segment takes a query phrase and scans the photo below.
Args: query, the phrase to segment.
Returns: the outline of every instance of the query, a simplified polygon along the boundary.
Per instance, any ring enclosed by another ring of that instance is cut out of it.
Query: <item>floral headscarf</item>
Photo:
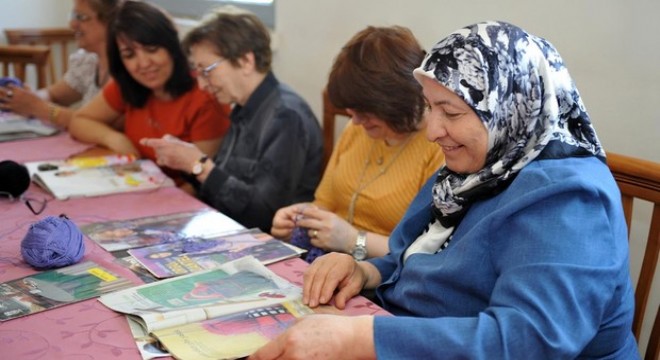
[[[579,94],[558,52],[549,42],[508,23],[491,21],[472,25],[456,31],[436,44],[419,67],[413,73],[417,79],[424,76],[434,79],[463,99],[476,113],[487,129],[489,142],[485,166],[476,173],[465,175],[455,173],[445,166],[440,171],[433,189],[434,215],[441,225],[432,243],[417,240],[406,252],[406,257],[415,252],[436,252],[442,247],[471,204],[477,200],[492,196],[506,188],[521,169],[536,158],[560,158],[574,156],[597,156],[604,159],[605,155]]]

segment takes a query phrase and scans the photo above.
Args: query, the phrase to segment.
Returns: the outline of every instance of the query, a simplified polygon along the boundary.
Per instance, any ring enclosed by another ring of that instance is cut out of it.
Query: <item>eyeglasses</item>
[[[70,15],[70,20],[80,22],[84,22],[89,21],[92,17],[89,15],[81,13],[75,12],[77,11],[72,11]]]
[[[45,210],[48,199],[37,199],[29,197],[22,195],[18,198],[14,197],[11,193],[0,191],[0,197],[6,197],[10,202],[14,202],[19,200],[25,203],[29,210],[35,215],[39,215]]]
[[[200,77],[200,76],[206,79],[208,79],[209,76],[211,72],[212,71],[223,62],[227,59],[221,59],[200,70],[195,69],[195,75],[196,77]]]

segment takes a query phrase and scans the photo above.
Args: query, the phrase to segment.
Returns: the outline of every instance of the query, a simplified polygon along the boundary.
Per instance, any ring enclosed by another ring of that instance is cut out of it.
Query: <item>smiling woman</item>
[[[140,144],[140,139],[168,136],[191,142],[204,153],[215,153],[222,137],[228,128],[228,106],[220,106],[207,94],[197,87],[186,57],[180,45],[177,31],[167,14],[150,4],[139,1],[126,1],[120,8],[108,29],[108,39],[115,39],[109,43],[108,50],[109,66],[113,79],[89,104],[78,111],[71,124],[70,131],[73,136],[83,141],[100,144],[118,153],[126,153],[157,160],[153,149]],[[180,175],[173,171],[168,174],[176,177]]]
[[[68,126],[73,113],[68,107],[79,102],[86,103],[94,97],[109,78],[108,65],[106,55],[106,28],[109,19],[118,7],[120,0],[74,0],[69,25],[74,32],[77,45],[79,49],[68,58],[67,70],[62,79],[47,87],[33,92],[26,88],[16,86],[11,88],[0,87],[0,94],[10,89],[13,94],[11,101],[5,101],[0,104],[0,109],[13,112],[28,117],[35,117],[63,128]]]

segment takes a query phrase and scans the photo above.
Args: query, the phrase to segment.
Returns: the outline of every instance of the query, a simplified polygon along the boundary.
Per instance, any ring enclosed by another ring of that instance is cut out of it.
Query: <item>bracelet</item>
[[[59,114],[61,109],[59,106],[52,104],[50,104],[49,107],[49,111],[48,118],[51,123],[57,125],[56,120]]]

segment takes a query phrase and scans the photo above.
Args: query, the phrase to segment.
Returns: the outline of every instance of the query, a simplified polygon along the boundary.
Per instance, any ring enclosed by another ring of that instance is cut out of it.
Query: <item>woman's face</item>
[[[74,0],[74,4],[69,24],[70,28],[74,30],[78,47],[90,52],[99,53],[106,47],[106,25],[98,19],[98,14],[91,8],[87,0]]]
[[[446,165],[450,170],[462,174],[468,174],[475,173],[484,167],[488,148],[488,131],[476,113],[457,95],[434,80],[426,77],[421,77],[421,82],[425,99],[427,103],[427,109],[425,115],[427,126],[427,139],[440,145],[445,155]]]
[[[360,112],[350,109],[346,109],[346,111],[349,115],[353,124],[362,126],[369,137],[373,139],[380,140],[396,139],[402,136],[391,129],[385,121],[372,114]]]
[[[116,40],[122,61],[128,72],[138,83],[152,90],[157,97],[166,96],[165,91],[165,85],[173,73],[173,60],[169,53],[164,47],[152,45],[144,45],[121,36]]]
[[[206,41],[190,46],[190,58],[191,66],[196,72],[199,87],[214,96],[219,103],[228,104],[235,103],[244,106],[250,94],[246,94],[244,87],[243,68],[234,66],[227,60],[218,55],[214,46]]]

